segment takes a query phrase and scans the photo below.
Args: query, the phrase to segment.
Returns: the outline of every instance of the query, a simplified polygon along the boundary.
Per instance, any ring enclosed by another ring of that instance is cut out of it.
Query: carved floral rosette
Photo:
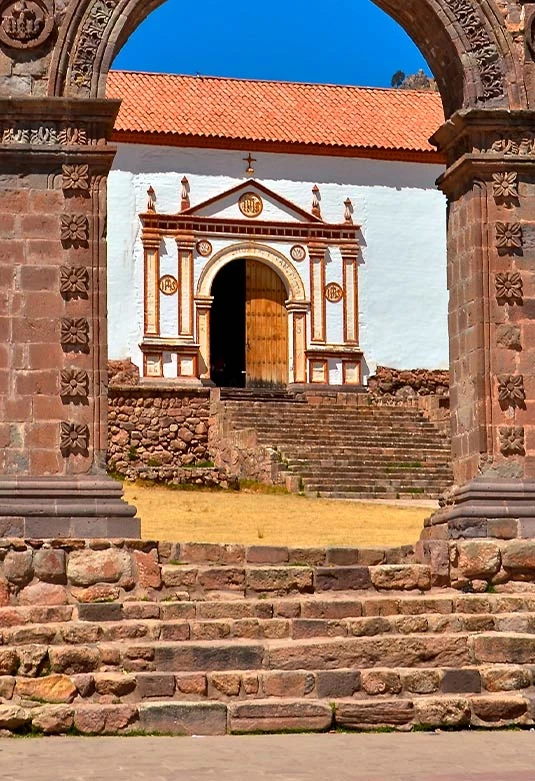
[[[525,449],[524,428],[516,426],[505,426],[499,428],[500,450],[503,456],[509,456],[518,455],[525,456]]]
[[[68,422],[62,422],[60,425],[60,450],[65,457],[76,455],[87,455],[89,444],[89,427],[84,424],[79,424]]]

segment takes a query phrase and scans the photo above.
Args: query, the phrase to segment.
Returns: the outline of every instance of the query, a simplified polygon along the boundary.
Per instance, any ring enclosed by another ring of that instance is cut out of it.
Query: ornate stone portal
[[[1,0],[0,5],[0,164],[2,172],[0,199],[0,477],[0,532],[36,536],[68,534],[136,534],[139,526],[130,520],[133,510],[120,502],[120,489],[105,477],[106,417],[106,279],[105,274],[106,178],[114,152],[108,141],[118,105],[103,99],[107,72],[119,46],[161,0]],[[417,42],[433,70],[443,98],[447,121],[434,138],[448,156],[448,169],[439,184],[449,197],[448,239],[454,471],[457,486],[443,512],[430,522],[427,537],[535,535],[535,279],[532,269],[535,258],[535,124],[534,56],[535,2],[507,0],[376,0]]]

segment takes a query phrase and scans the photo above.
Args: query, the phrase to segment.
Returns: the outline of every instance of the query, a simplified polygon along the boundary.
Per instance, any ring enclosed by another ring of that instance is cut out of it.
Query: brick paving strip
[[[459,733],[405,734],[367,734],[289,735],[195,738],[171,738],[165,737],[0,739],[0,781],[54,781],[59,777],[64,781],[174,781],[179,778],[188,781],[239,781],[245,778],[249,781],[323,781],[330,778],[342,781],[361,779],[370,781],[534,781],[533,750],[535,735],[532,731]]]

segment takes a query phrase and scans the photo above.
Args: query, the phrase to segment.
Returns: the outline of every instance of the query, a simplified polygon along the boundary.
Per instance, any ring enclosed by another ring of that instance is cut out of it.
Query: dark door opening
[[[246,387],[246,334],[245,311],[246,279],[246,260],[239,259],[226,264],[216,276],[212,285],[212,295],[214,299],[211,310],[210,329],[211,380],[219,387]]]
[[[285,303],[287,291],[280,277],[268,265],[253,259],[230,261],[216,276],[212,285],[213,300],[210,324],[211,378],[218,387],[281,387],[288,383],[288,321]]]

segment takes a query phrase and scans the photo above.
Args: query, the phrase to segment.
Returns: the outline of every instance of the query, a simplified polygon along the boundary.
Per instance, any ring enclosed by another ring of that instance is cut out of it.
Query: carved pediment
[[[251,179],[208,199],[181,212],[185,216],[205,217],[212,219],[241,219],[282,222],[315,223],[322,224],[322,220],[264,185]]]

